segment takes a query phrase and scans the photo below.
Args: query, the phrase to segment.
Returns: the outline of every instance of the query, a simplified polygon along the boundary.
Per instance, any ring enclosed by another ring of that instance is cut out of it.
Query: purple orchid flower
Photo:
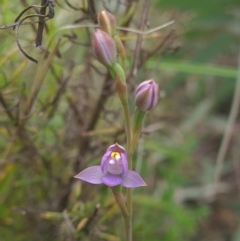
[[[117,144],[112,145],[108,148],[106,152],[103,156],[101,161],[101,165],[89,167],[85,169],[74,177],[93,184],[100,184],[102,183],[110,187],[114,186],[121,185],[127,188],[133,188],[141,186],[146,186],[146,184],[137,172],[128,169],[128,165],[127,156],[125,149],[121,146]]]

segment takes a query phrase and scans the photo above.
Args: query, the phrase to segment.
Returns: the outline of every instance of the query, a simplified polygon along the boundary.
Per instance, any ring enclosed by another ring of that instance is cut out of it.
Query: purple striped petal
[[[128,169],[128,163],[127,158],[126,151],[125,151],[121,153],[122,168],[122,173],[124,177],[127,173]]]
[[[116,62],[116,57],[117,55],[115,42],[111,36],[105,32],[99,29],[96,29],[94,33],[92,38],[92,42],[93,50],[95,54],[97,59],[104,65],[109,67],[110,66],[114,65]]]
[[[138,108],[143,111],[147,111],[153,109],[156,105],[158,101],[159,97],[159,87],[157,83],[153,80],[149,80],[142,82],[137,88],[135,94],[135,103]]]
[[[90,183],[93,184],[99,184],[103,183],[102,178],[105,175],[102,172],[101,167],[99,166],[93,166],[85,169],[81,172],[75,176],[74,177]]]
[[[103,183],[108,186],[116,186],[121,184],[123,180],[122,176],[120,175],[116,175],[108,173],[108,174],[103,177],[102,178],[102,183]]]
[[[135,103],[137,107],[143,111],[146,111],[151,108],[152,95],[152,91],[149,87],[142,90],[142,91],[138,93],[136,97],[136,101]]]
[[[110,152],[109,147],[106,152],[103,156],[101,162],[101,168],[103,173],[107,173],[108,170],[107,169],[109,160],[111,159],[110,154],[111,156],[111,150]]]
[[[148,84],[153,80],[147,80],[142,82],[138,85],[138,86],[135,92],[135,96],[137,94],[146,88],[146,85],[150,85]]]
[[[127,174],[123,177],[122,187],[123,186],[127,188],[132,188],[142,186],[146,186],[146,184],[138,173],[134,171],[128,170]]]

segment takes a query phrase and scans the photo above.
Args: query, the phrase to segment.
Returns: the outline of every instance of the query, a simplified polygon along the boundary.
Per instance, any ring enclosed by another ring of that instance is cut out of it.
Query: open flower
[[[89,167],[85,169],[74,177],[84,181],[88,182],[92,184],[100,184],[102,183],[110,187],[114,186],[121,185],[128,188],[132,188],[142,186],[146,186],[146,184],[137,172],[128,169],[128,164],[126,152],[124,148],[116,143],[116,144],[112,145],[108,148],[106,152],[103,156],[101,161],[101,165]]]

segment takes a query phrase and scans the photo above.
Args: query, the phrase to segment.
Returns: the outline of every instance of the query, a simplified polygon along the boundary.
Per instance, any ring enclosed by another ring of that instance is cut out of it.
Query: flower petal
[[[108,173],[108,174],[103,177],[102,178],[102,183],[103,183],[108,186],[116,186],[122,183],[123,179],[122,176],[118,175],[116,175]]]
[[[114,152],[126,153],[125,149],[120,145],[117,143],[114,144],[108,147],[107,151]]]
[[[146,186],[146,184],[138,173],[134,171],[128,170],[127,174],[123,177],[122,187],[123,186],[128,188],[132,188],[142,186]]]
[[[135,92],[135,96],[137,94],[146,88],[146,85],[150,85],[148,84],[151,83],[152,80],[148,80],[141,82],[138,86]]]
[[[122,167],[122,173],[124,177],[127,173],[128,169],[128,162],[126,152],[125,151],[121,153],[121,157]]]
[[[107,173],[108,169],[108,163],[111,158],[110,155],[111,155],[111,151],[109,150],[108,149],[110,148],[108,148],[105,154],[103,156],[101,160],[101,168],[103,173]]]
[[[122,162],[119,160],[110,160],[108,163],[108,172],[112,174],[117,175],[121,174],[123,169],[122,168]],[[120,159],[120,156],[119,157]]]
[[[93,35],[92,40],[92,44],[93,50],[95,54],[97,59],[104,65],[109,67],[115,64],[116,62],[116,58],[117,54],[115,41],[113,39],[110,35],[103,31],[99,29],[96,29]]]
[[[93,184],[99,184],[103,183],[102,180],[103,174],[100,166],[93,166],[85,169],[81,172],[75,176],[74,177],[90,183]]]

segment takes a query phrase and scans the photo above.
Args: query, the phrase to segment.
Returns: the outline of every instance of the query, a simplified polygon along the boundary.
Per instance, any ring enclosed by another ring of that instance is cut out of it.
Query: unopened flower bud
[[[92,41],[93,50],[96,57],[101,63],[107,67],[109,67],[113,66],[116,62],[116,47],[115,43],[113,39],[110,35],[103,31],[99,29],[98,29],[94,32],[93,36]]]
[[[99,12],[98,17],[98,22],[100,26],[101,30],[105,31],[107,33],[111,36],[113,37],[115,35],[116,29],[116,20],[114,16],[112,14],[105,10],[103,10]]]
[[[153,109],[156,105],[158,101],[159,97],[159,87],[157,83],[152,79],[151,80],[147,80],[143,82],[137,87],[135,95],[135,104],[139,109],[143,111],[147,111]]]

